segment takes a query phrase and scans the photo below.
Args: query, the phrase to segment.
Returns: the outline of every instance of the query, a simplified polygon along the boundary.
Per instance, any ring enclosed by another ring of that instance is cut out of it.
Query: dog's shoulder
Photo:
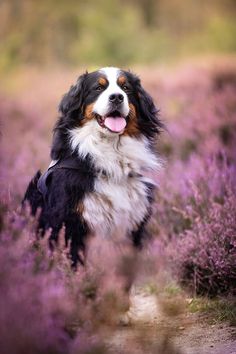
[[[51,164],[50,164],[48,169],[40,178],[38,182],[38,187],[42,194],[48,197],[53,196],[58,199],[64,195],[68,199],[81,199],[83,195],[93,190],[94,181],[95,175],[95,171],[91,163],[89,158],[81,159],[77,157],[71,156],[71,157],[62,159]]]

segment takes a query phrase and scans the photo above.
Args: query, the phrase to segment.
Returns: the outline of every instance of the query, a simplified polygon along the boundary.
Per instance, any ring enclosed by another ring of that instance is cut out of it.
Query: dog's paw
[[[118,323],[119,326],[131,326],[132,324],[132,316],[130,312],[131,311],[128,311],[123,314],[119,316]]]

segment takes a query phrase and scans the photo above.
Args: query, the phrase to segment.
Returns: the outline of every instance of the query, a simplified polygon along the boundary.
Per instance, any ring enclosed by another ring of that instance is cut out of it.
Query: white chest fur
[[[141,139],[132,138],[127,136],[115,137],[104,136],[95,126],[93,131],[93,122],[89,122],[83,129],[74,129],[71,133],[71,143],[73,150],[77,149],[80,156],[84,157],[88,154],[91,156],[96,169],[105,171],[105,175],[101,173],[95,180],[94,191],[86,195],[83,202],[83,217],[95,234],[112,236],[116,234],[120,234],[125,235],[138,227],[146,215],[149,203],[148,198],[148,189],[145,182],[151,183],[150,179],[144,176],[145,171],[150,170],[156,170],[159,166],[159,161],[149,148],[147,142],[144,137]]]
[[[83,217],[95,233],[102,235],[114,236],[116,234],[120,234],[124,235],[131,231],[136,229],[147,213],[148,203],[148,196],[147,189],[144,182],[141,177],[130,177],[126,176],[118,183],[113,180],[109,180],[105,177],[100,177],[96,180],[94,192],[86,196],[83,203],[84,207]]]

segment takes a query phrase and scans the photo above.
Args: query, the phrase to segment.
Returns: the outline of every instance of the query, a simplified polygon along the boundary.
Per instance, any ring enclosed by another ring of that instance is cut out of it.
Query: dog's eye
[[[123,85],[122,88],[124,91],[128,91],[129,89],[130,88],[126,85]]]
[[[95,89],[97,91],[101,91],[105,88],[101,85],[98,85]]]

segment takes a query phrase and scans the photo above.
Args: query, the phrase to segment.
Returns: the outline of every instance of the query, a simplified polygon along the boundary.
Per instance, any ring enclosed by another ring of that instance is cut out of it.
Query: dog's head
[[[111,67],[107,67],[94,72],[84,74],[79,77],[76,84],[72,86],[67,94],[65,94],[59,106],[59,110],[62,115],[57,124],[55,130],[54,141],[62,138],[69,129],[78,128],[82,128],[86,125],[92,126],[91,134],[95,132],[100,132],[109,137],[127,135],[137,137],[143,135],[151,139],[160,131],[161,124],[158,118],[158,111],[155,106],[151,97],[142,87],[139,78],[130,72]],[[59,158],[54,155],[52,150],[52,158]]]

